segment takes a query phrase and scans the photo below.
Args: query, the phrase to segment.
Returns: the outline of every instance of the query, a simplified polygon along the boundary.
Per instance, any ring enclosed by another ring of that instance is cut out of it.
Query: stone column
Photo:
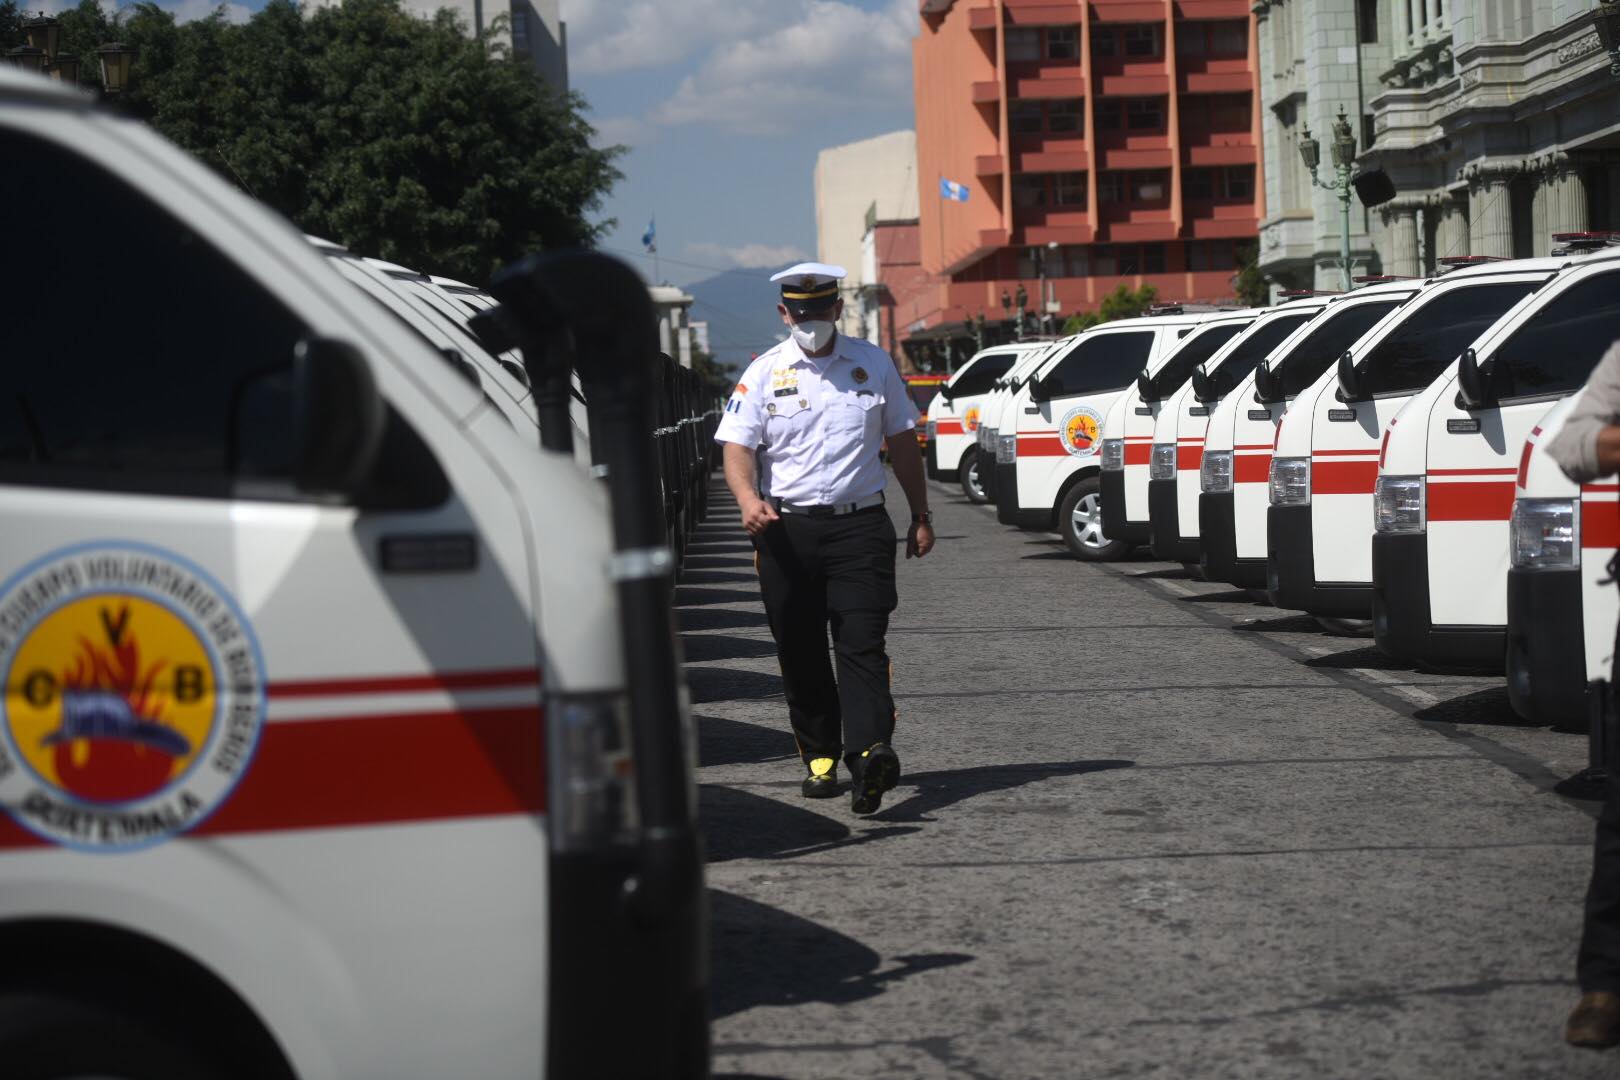
[[[1510,259],[1513,253],[1512,206],[1508,188],[1510,180],[1521,169],[1517,162],[1472,163],[1463,170],[1468,183],[1469,204],[1470,254]]]
[[[1470,251],[1469,230],[1465,207],[1466,195],[1443,190],[1433,201],[1431,209],[1436,221],[1433,257],[1434,269],[1439,270],[1438,260],[1442,258],[1468,255]]]
[[[1421,275],[1422,269],[1419,261],[1417,215],[1421,200],[1395,199],[1381,207],[1382,218],[1389,233],[1391,244],[1390,256],[1385,266],[1385,272],[1396,275],[1413,277]]]
[[[1397,60],[1410,51],[1409,39],[1411,31],[1409,5],[1410,0],[1392,0],[1392,41],[1391,60]]]
[[[1527,169],[1537,180],[1532,201],[1532,253],[1538,257],[1547,255],[1551,249],[1549,223],[1555,219],[1557,211],[1554,207],[1557,193],[1553,181],[1553,177],[1544,158],[1538,158],[1528,164]]]
[[[1549,218],[1549,232],[1585,232],[1589,227],[1587,195],[1579,166],[1565,153],[1559,152],[1552,155],[1550,174],[1553,178],[1553,188],[1557,193],[1555,203],[1556,215]]]

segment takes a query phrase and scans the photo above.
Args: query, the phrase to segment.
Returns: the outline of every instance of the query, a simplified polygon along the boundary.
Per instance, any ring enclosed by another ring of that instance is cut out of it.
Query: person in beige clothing
[[[1585,900],[1583,930],[1577,958],[1577,979],[1582,995],[1566,1023],[1565,1039],[1573,1045],[1605,1049],[1620,1042],[1620,780],[1612,778],[1607,781],[1605,803],[1596,827],[1591,878]],[[1582,391],[1582,397],[1557,435],[1547,445],[1548,452],[1572,481],[1585,483],[1620,472],[1620,342],[1607,350]],[[1611,683],[1620,685],[1615,673],[1611,673]]]

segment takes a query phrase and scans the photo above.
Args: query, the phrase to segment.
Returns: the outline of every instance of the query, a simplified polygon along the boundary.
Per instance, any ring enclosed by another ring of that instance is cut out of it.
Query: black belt
[[[771,503],[778,513],[783,513],[816,517],[826,517],[843,516],[863,510],[878,508],[884,505],[884,495],[880,492],[874,495],[855,500],[833,504],[819,505],[796,504],[777,498],[772,498]]]

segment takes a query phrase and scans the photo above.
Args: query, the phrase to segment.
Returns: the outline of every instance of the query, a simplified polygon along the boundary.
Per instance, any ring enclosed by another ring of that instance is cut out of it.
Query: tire
[[[7,1080],[76,1080],[88,1077],[109,1080],[224,1080],[233,1072],[210,1060],[169,1031],[95,1003],[57,994],[9,991],[0,996],[0,1057]]]
[[[1100,481],[1095,475],[1080,480],[1066,492],[1058,507],[1058,530],[1071,554],[1082,561],[1113,561],[1124,557],[1133,548],[1129,542],[1107,540],[1101,532]]]
[[[975,447],[965,455],[959,467],[958,479],[961,489],[970,502],[977,504],[985,504],[989,502],[979,476],[980,462],[979,451]]]

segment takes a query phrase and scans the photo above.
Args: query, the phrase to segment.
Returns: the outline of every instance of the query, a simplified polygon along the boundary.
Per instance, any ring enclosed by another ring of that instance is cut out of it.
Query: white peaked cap
[[[847,276],[847,271],[842,266],[812,262],[802,262],[770,276],[770,281],[775,282],[793,278],[796,284],[805,285],[819,285],[839,280]],[[814,279],[810,281],[803,281],[804,277]]]

